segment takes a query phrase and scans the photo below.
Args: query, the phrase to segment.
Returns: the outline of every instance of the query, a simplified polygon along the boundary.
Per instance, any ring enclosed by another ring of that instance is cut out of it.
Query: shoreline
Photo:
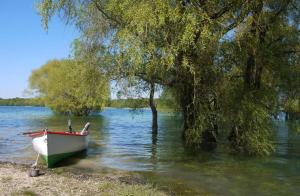
[[[159,190],[151,184],[147,183],[145,179],[138,175],[120,171],[112,171],[108,173],[91,173],[87,174],[83,172],[77,171],[75,172],[67,168],[61,167],[52,169],[48,169],[44,167],[39,167],[41,175],[37,177],[29,177],[28,172],[30,168],[30,164],[19,164],[11,162],[0,162],[0,189],[1,195],[93,195],[91,194],[98,195],[167,195],[167,193]]]

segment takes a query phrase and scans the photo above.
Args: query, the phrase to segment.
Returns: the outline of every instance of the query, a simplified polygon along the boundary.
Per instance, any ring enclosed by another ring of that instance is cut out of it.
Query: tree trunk
[[[184,123],[183,138],[187,144],[191,146],[192,147],[201,147],[203,150],[210,151],[215,149],[217,145],[217,138],[218,126],[216,120],[217,119],[210,115],[208,115],[205,117],[211,121],[212,127],[207,127],[200,130],[197,124],[196,119],[198,115],[202,112],[201,109],[203,106],[199,103],[195,105],[195,100],[193,100],[194,96],[194,88],[191,84],[187,83],[182,89],[181,100],[181,106],[183,113]],[[190,134],[192,130],[197,131],[202,131],[202,136],[201,140],[192,142],[187,140],[192,136]]]
[[[246,68],[244,75],[244,89],[246,92],[253,89],[255,81],[255,58],[254,49],[250,49],[250,51],[248,51],[248,57],[247,61]]]
[[[152,81],[150,84],[150,90],[149,105],[151,109],[152,113],[152,132],[153,134],[157,134],[158,129],[157,116],[157,112],[156,105],[154,101],[155,84]]]
[[[264,45],[266,33],[265,29],[261,28],[263,25],[263,21],[259,20],[263,11],[263,2],[259,1],[255,8],[252,9],[253,19],[249,33],[250,37],[252,37],[252,42],[256,43],[248,48],[247,57],[246,67],[244,71],[244,90],[242,99],[247,97],[251,93],[255,92],[261,89],[261,80],[263,69],[263,50],[262,46]],[[245,130],[247,130],[243,124],[244,122],[238,123],[233,123],[232,128],[230,134],[228,138],[231,144],[232,148],[242,153],[245,149],[245,138],[246,138],[245,134]]]
[[[188,83],[184,85],[184,86],[181,90],[181,96],[180,94],[181,99],[180,102],[182,110],[184,123],[184,129],[182,135],[183,139],[185,140],[186,138],[187,130],[193,128],[194,128],[195,120],[195,112],[194,108],[195,106],[193,100],[194,88]]]

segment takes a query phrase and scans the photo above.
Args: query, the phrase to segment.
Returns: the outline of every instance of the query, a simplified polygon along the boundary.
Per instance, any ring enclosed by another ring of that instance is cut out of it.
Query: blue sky
[[[79,36],[78,32],[73,27],[65,25],[62,21],[57,18],[53,18],[49,26],[48,33],[44,30],[41,24],[41,19],[34,7],[35,0],[2,0],[0,8],[0,98],[24,97],[24,91],[28,86],[28,79],[32,70],[38,68],[49,60],[54,58],[58,59],[68,57],[70,53],[70,45],[73,40]]]

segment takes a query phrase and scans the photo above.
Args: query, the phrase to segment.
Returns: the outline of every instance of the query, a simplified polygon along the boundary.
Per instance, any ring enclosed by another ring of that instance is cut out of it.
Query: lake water
[[[85,157],[70,163],[68,167],[96,172],[104,168],[115,169],[137,172],[145,176],[159,187],[172,190],[176,193],[182,194],[243,195],[300,195],[300,135],[293,126],[295,122],[286,122],[282,120],[274,122],[276,151],[272,156],[261,158],[252,158],[232,156],[224,152],[221,146],[215,153],[193,152],[184,148],[181,138],[182,125],[180,116],[168,113],[159,113],[159,132],[157,138],[153,138],[151,132],[151,113],[148,109],[133,112],[128,109],[107,108],[100,113],[84,118],[76,117],[72,118],[73,129],[81,129],[88,120],[91,124],[89,148]],[[36,155],[32,148],[30,138],[23,136],[21,132],[32,131],[47,127],[51,130],[67,130],[67,117],[53,114],[49,109],[42,107],[18,107],[0,106],[0,160],[22,163],[33,163]]]

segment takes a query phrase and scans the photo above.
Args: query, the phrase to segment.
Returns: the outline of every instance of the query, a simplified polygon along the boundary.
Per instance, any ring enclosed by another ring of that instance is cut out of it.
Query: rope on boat
[[[35,163],[30,167],[34,168],[38,167],[37,166],[40,154],[41,153],[38,153]],[[44,136],[45,136],[48,130],[48,128],[45,128],[44,131]]]
[[[33,164],[28,172],[28,176],[31,177],[36,177],[40,175],[39,169],[37,169],[37,167],[39,156],[41,154],[38,153],[35,163]]]
[[[38,153],[34,164],[33,164],[28,172],[28,176],[31,177],[36,177],[40,175],[40,171],[37,167],[39,158],[40,157],[40,153]],[[48,128],[44,129],[44,137],[46,134],[48,129],[46,129]]]
[[[39,157],[40,154],[38,153],[35,163],[32,165],[32,168],[36,168],[38,163]]]

